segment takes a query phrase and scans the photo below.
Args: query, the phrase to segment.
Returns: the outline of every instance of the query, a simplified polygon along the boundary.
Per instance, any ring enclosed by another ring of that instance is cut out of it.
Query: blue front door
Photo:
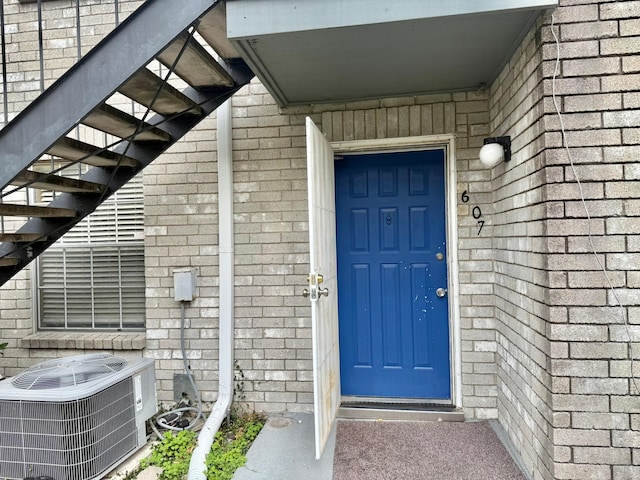
[[[430,399],[450,399],[450,356],[447,287],[444,169],[444,150],[429,150],[416,152],[350,155],[335,161],[339,323],[342,396]]]

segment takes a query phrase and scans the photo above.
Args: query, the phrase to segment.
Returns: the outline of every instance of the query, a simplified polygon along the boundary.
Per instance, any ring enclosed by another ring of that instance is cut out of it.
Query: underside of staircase
[[[253,74],[226,38],[226,16],[224,2],[216,0],[148,0],[100,43],[4,128],[0,132],[0,285],[4,284],[172,145],[252,79]],[[91,143],[87,138],[100,139]]]

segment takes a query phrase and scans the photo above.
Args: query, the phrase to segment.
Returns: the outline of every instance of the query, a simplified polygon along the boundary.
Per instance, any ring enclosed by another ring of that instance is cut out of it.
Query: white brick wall
[[[538,24],[525,38],[491,89],[490,102],[491,120],[490,127],[492,135],[511,135],[513,160],[495,167],[490,189],[495,209],[493,213],[493,254],[495,262],[495,304],[497,347],[498,389],[498,418],[510,437],[528,474],[533,478],[551,478],[550,454],[552,449],[549,434],[552,409],[548,399],[550,392],[550,377],[547,367],[550,345],[546,338],[547,300],[548,279],[545,273],[546,236],[549,227],[545,225],[545,219],[560,213],[554,204],[543,204],[545,184],[550,177],[544,166],[544,111],[542,81],[540,70],[542,58],[537,32]]]
[[[589,118],[589,123],[567,125],[568,144],[583,147],[573,154],[579,177],[590,189],[585,192],[597,248],[625,307],[637,306],[640,297],[633,279],[638,266],[637,251],[632,245],[637,232],[637,213],[625,206],[635,204],[638,196],[633,170],[638,150],[636,98],[639,87],[636,81],[638,43],[637,30],[640,2],[588,2],[584,5],[561,8],[556,18],[561,38],[574,52],[571,59],[561,55],[561,73],[563,78],[580,75],[593,83],[588,92],[575,85],[562,91],[560,101],[567,115]],[[552,325],[548,332],[550,341],[568,346],[563,355],[551,359],[550,366],[560,388],[552,393],[553,408],[557,412],[566,412],[568,429],[554,432],[554,444],[567,446],[570,458],[554,458],[556,478],[580,478],[625,479],[640,476],[640,459],[637,455],[637,440],[629,426],[637,409],[637,396],[631,396],[629,357],[626,330],[620,325],[625,315],[632,324],[637,322],[631,315],[633,307],[621,313],[604,277],[589,251],[584,208],[577,201],[577,196],[568,191],[556,198],[563,201],[566,219],[570,217],[562,234],[566,241],[565,260],[556,259],[560,252],[549,259],[550,270],[567,272],[566,283],[555,285],[551,293],[552,302],[566,311],[563,323]],[[568,166],[565,152],[551,152],[549,156],[550,163],[564,166],[564,180],[571,183],[575,177]],[[577,33],[586,12],[595,17],[593,27]],[[555,58],[555,51],[545,49],[545,60],[551,63]],[[548,130],[557,130],[556,121],[550,120]],[[549,147],[559,146],[555,136]],[[585,50],[583,42],[588,42],[591,47]]]
[[[585,479],[622,479],[640,476],[640,459],[635,453],[633,431],[628,431],[638,397],[631,397],[628,345],[617,303],[591,252],[588,238],[589,230],[622,300],[630,316],[640,298],[636,289],[637,250],[633,245],[637,230],[636,212],[626,205],[635,205],[638,194],[633,181],[637,149],[635,100],[638,87],[634,60],[637,50],[637,2],[561,1],[554,18],[561,40],[559,77],[555,85],[567,135],[592,220],[590,228],[559,132],[560,126],[551,98],[556,51],[547,15],[535,34],[527,37],[491,90],[491,132],[512,135],[515,164],[497,168],[492,186],[497,210],[494,242],[496,266],[496,303],[498,320],[499,392],[500,417],[532,478]],[[511,108],[503,109],[499,99],[519,93],[521,99],[523,88],[528,102],[511,102]],[[531,72],[531,81],[521,74]]]
[[[113,0],[86,0],[81,3],[79,26],[77,21],[75,3],[54,1],[42,2],[42,18],[44,54],[43,58],[44,74],[42,79],[46,88],[78,60],[78,47],[76,37],[77,26],[81,28],[81,51],[83,55],[100,41],[115,26],[116,14]],[[9,82],[7,91],[8,113],[10,119],[23,109],[36,97],[40,94],[40,62],[38,44],[38,26],[37,3],[20,3],[16,0],[4,0],[7,68],[6,72]],[[143,0],[118,0],[118,21],[122,21],[141,4]],[[0,101],[0,126],[4,121],[4,104]]]
[[[487,128],[487,93],[446,94],[312,107],[292,107],[281,113],[272,97],[255,81],[233,98],[233,124],[236,257],[236,343],[238,364],[245,376],[243,398],[253,408],[270,411],[312,409],[312,399],[310,311],[306,300],[300,295],[308,270],[308,250],[304,116],[309,113],[331,141],[451,133],[456,133],[460,193],[466,189],[475,203],[488,209],[489,173],[478,166],[477,149]],[[146,185],[148,296],[148,353],[160,358],[163,378],[170,379],[173,371],[180,368],[178,352],[168,353],[171,326],[161,326],[167,315],[177,318],[177,306],[171,297],[171,267],[193,265],[195,253],[188,248],[195,234],[186,239],[180,229],[170,234],[169,228],[175,217],[166,214],[167,205],[176,203],[190,183],[185,177],[167,176],[169,165],[177,164],[189,171],[199,167],[205,158],[215,170],[215,146],[214,142],[198,147],[198,156],[169,153],[146,171]],[[489,226],[480,237],[475,234],[476,225],[466,204],[459,208],[461,229],[462,315],[464,408],[470,418],[494,418],[497,413],[495,378],[495,338],[490,297],[492,278]],[[193,333],[196,338],[210,338],[203,347],[210,358],[217,359],[217,310],[198,308],[201,301],[217,306],[217,291],[215,287],[192,302],[192,314],[202,319],[202,328]],[[210,227],[201,241],[217,242],[216,204],[214,200],[211,204],[214,217],[205,220]],[[194,359],[192,363],[197,377],[217,364]],[[201,273],[205,282],[217,287],[217,270]],[[198,260],[218,262],[214,248]],[[203,132],[199,129],[192,135],[215,140],[215,132]],[[159,242],[175,245],[174,253],[156,247]],[[205,400],[215,399],[215,385],[205,391]],[[189,224],[200,222],[197,212],[190,212]],[[172,398],[171,386],[167,382],[163,400]],[[215,189],[215,173],[211,180]]]

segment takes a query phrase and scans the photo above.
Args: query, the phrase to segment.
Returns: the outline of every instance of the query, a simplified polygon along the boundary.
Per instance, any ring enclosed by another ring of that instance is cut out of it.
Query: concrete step
[[[339,408],[337,416],[341,419],[358,420],[375,420],[398,421],[450,422],[460,422],[464,421],[464,414],[462,410],[449,407],[436,407],[430,406],[423,409],[409,408],[395,408],[391,406],[384,408],[364,406],[343,406]]]

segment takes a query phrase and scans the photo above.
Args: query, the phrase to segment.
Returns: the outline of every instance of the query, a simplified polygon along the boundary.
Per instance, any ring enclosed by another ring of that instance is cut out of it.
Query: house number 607
[[[485,221],[481,219],[482,217],[482,212],[480,207],[476,205],[472,210],[472,217],[477,220],[477,223],[479,227],[477,234],[479,236],[485,223]],[[463,203],[468,203],[470,199],[467,191],[465,190],[462,194],[461,199]]]

